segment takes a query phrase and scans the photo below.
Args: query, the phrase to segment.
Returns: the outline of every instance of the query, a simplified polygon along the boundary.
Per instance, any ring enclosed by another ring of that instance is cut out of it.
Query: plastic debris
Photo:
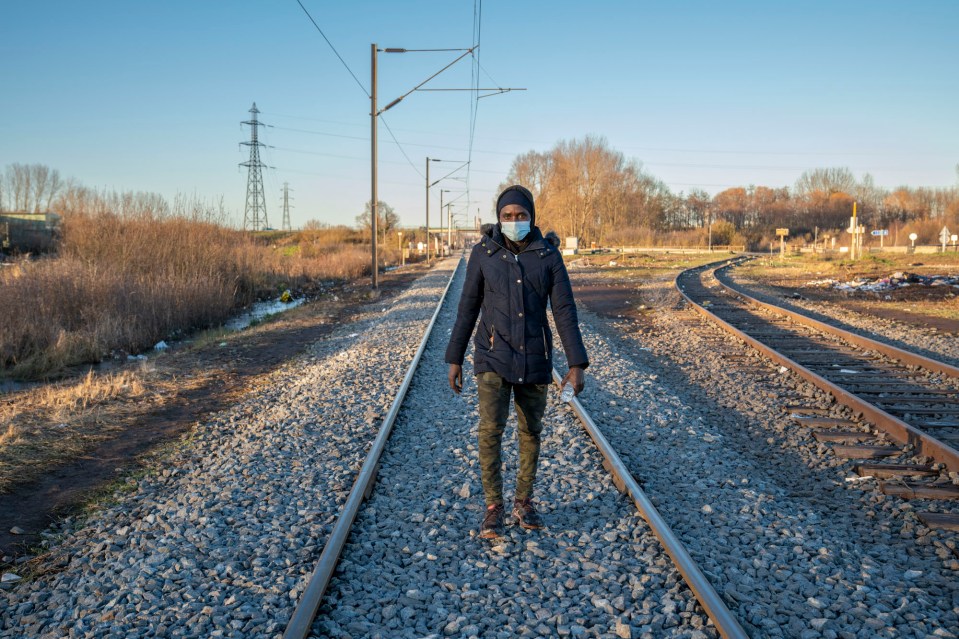
[[[959,276],[951,275],[920,275],[907,272],[897,271],[886,277],[876,279],[861,277],[845,282],[830,278],[808,281],[803,287],[831,288],[846,292],[855,292],[859,291],[872,292],[888,291],[913,286],[950,286],[959,287]]]
[[[162,351],[167,349],[169,348],[168,344],[164,341],[160,341],[154,346],[154,350],[158,351]]]

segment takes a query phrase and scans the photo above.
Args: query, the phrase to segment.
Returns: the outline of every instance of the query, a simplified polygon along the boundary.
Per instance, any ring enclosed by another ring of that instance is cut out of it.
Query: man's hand
[[[585,377],[584,370],[579,367],[571,367],[560,383],[560,389],[568,382],[573,386],[574,392],[575,395],[579,395],[585,386]]]
[[[462,365],[450,364],[449,367],[448,378],[450,387],[456,394],[460,394],[462,390]]]

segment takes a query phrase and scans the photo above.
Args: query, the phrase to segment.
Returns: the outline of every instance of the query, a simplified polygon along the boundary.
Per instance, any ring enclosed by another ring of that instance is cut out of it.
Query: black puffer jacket
[[[567,271],[558,248],[559,240],[552,232],[545,239],[537,226],[529,232],[530,241],[522,252],[515,255],[505,247],[506,243],[497,225],[487,225],[483,239],[473,247],[469,260],[456,323],[452,331],[445,358],[447,363],[462,365],[469,338],[481,310],[482,314],[475,335],[474,373],[495,372],[513,384],[547,384],[551,382],[552,356],[552,335],[545,313],[549,302],[569,366],[588,367],[588,360],[578,323],[577,312]]]

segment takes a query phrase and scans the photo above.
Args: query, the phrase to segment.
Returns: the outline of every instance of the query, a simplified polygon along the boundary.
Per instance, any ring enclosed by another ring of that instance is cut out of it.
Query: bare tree
[[[8,184],[12,199],[12,210],[18,212],[27,212],[31,188],[29,167],[26,165],[15,163],[8,166],[6,171]]]
[[[805,171],[796,182],[795,188],[796,194],[802,196],[817,191],[825,192],[827,196],[836,193],[852,194],[856,186],[856,180],[850,169],[843,167],[837,168],[819,168]]]
[[[560,141],[552,150],[542,153],[531,151],[516,158],[501,189],[511,184],[521,183],[532,191],[537,204],[537,225],[544,229],[556,230],[559,235],[579,236],[584,242],[601,240],[613,230],[636,223],[655,209],[651,216],[659,220],[664,212],[659,181],[643,173],[639,165],[626,159],[621,152],[610,149],[604,137],[587,136],[581,140]]]
[[[399,216],[395,212],[393,207],[380,200],[377,205],[377,220],[378,232],[382,234],[382,241],[385,242],[388,233],[398,226],[399,222]],[[356,223],[362,228],[368,231],[371,226],[371,201],[367,201],[364,208],[364,212],[356,216]]]
[[[34,164],[27,167],[30,178],[32,208],[34,213],[40,213],[45,204],[46,209],[49,209],[51,203],[62,186],[60,176],[58,171],[41,164]]]

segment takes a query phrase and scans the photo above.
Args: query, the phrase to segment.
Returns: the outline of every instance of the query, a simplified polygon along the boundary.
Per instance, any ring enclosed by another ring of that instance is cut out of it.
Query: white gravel
[[[751,352],[692,312],[678,310],[663,302],[648,328],[634,320],[604,321],[587,312],[581,313],[592,364],[583,402],[702,567],[753,637],[952,637],[959,634],[959,562],[955,553],[957,535],[925,529],[913,512],[921,506],[877,493],[874,482],[850,482],[852,462],[839,459],[811,438],[811,430],[793,423],[782,407],[794,404],[827,409],[835,416],[851,417],[826,395],[761,358],[734,359],[730,354]]]
[[[917,521],[912,503],[879,495],[871,482],[847,482],[851,465],[812,440],[809,430],[789,421],[781,406],[801,403],[849,416],[820,392],[757,358],[740,363],[727,355],[737,344],[689,313],[661,306],[651,330],[641,334],[630,320],[611,324],[583,311],[584,334],[591,360],[583,402],[748,631],[755,637],[955,637],[959,632],[959,571],[954,534],[929,531]],[[359,322],[341,327],[232,408],[198,425],[194,437],[161,473],[138,481],[133,491],[52,545],[50,565],[59,570],[2,592],[1,637],[280,637],[425,327],[455,262],[448,261],[389,304],[373,304]],[[475,446],[477,417],[474,380],[467,366],[463,397],[451,396],[442,359],[462,278],[461,270],[393,431],[372,498],[365,506],[313,631],[326,636],[432,636],[715,637],[715,632],[631,505],[610,486],[596,450],[552,391],[536,493],[549,527],[541,532],[510,527],[501,544],[474,537],[484,507]],[[515,427],[506,433],[507,495],[515,475]]]
[[[954,335],[941,332],[935,328],[917,325],[889,319],[883,319],[848,309],[837,303],[804,299],[784,298],[781,292],[757,280],[744,277],[733,269],[728,271],[731,281],[744,289],[754,297],[838,326],[854,333],[944,362],[959,367],[959,339]]]
[[[316,635],[330,637],[421,637],[425,636],[490,637],[716,637],[716,633],[634,507],[611,485],[600,456],[566,405],[559,403],[555,387],[550,392],[535,499],[547,522],[547,530],[531,531],[508,525],[506,538],[494,543],[475,537],[484,509],[476,445],[478,416],[475,384],[468,352],[463,394],[457,398],[448,387],[443,356],[455,316],[458,288],[440,317],[396,423],[389,446],[383,456],[376,489],[359,516],[336,577],[313,628]],[[504,436],[505,492],[509,501],[516,470],[515,415]]]
[[[383,416],[389,407],[456,261],[449,259],[390,303],[372,303],[356,322],[342,327],[277,372],[239,404],[199,425],[191,441],[160,474],[140,480],[131,493],[118,495],[119,503],[95,516],[52,546],[50,563],[63,569],[5,591],[0,637],[269,637],[281,634]]]

